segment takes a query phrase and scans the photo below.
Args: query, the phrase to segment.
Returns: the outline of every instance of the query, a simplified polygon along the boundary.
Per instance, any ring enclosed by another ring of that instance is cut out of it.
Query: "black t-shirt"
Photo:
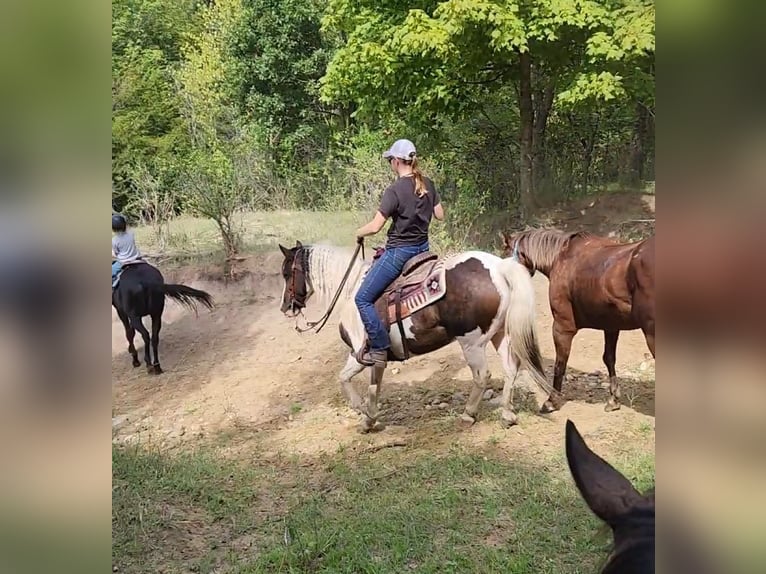
[[[428,178],[424,176],[424,182],[428,192],[419,198],[415,191],[415,182],[413,176],[399,177],[393,184],[386,189],[382,197],[379,210],[383,216],[393,218],[388,233],[387,247],[396,247],[418,245],[428,240],[428,232],[433,213],[434,207],[440,203],[440,197],[434,186],[433,182]]]

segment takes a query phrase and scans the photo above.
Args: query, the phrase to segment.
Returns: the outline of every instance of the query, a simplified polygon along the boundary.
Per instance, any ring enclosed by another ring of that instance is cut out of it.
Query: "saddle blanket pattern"
[[[446,294],[446,271],[443,260],[438,260],[434,262],[427,262],[413,271],[410,275],[397,279],[385,295],[386,299],[386,309],[388,324],[392,325],[397,322],[396,301],[397,293],[400,289],[400,299],[401,319],[408,317],[417,311],[436,302]]]

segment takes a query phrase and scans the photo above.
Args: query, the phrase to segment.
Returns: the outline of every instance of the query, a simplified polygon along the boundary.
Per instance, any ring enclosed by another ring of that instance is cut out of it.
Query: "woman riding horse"
[[[355,302],[360,314],[369,342],[369,350],[365,344],[356,353],[357,360],[365,366],[386,366],[391,337],[374,308],[375,302],[399,275],[409,259],[429,250],[429,227],[432,217],[443,220],[444,214],[439,195],[432,181],[419,170],[415,145],[405,138],[394,142],[390,149],[383,153],[383,158],[387,159],[391,168],[397,175],[397,180],[385,190],[379,208],[372,221],[357,230],[357,241],[362,242],[364,237],[378,233],[388,219],[392,219],[384,252],[366,275],[355,297]]]

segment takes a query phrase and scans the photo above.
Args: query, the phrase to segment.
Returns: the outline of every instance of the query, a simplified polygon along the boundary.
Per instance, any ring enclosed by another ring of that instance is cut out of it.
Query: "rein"
[[[299,327],[296,320],[295,330],[302,333],[313,330],[317,333],[324,327],[330,316],[335,306],[355,263],[361,249],[362,259],[364,259],[364,242],[358,242],[348,267],[331,302],[330,303],[326,312],[316,321],[306,321],[306,327],[303,328]],[[307,282],[308,280],[308,273],[303,269]],[[302,317],[302,308],[300,312]],[[294,280],[294,272],[293,274],[293,282]]]

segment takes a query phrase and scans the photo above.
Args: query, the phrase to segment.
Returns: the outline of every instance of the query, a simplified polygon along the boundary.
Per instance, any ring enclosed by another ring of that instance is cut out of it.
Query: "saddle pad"
[[[417,274],[418,270],[408,277],[397,279],[390,290],[385,294],[386,299],[386,309],[389,326],[395,324],[397,320],[396,305],[397,290],[401,289],[400,295],[401,319],[408,317],[417,311],[436,302],[446,294],[446,270],[442,260],[438,260],[431,265],[426,264],[421,267],[426,272],[422,279],[416,282],[412,281],[413,275]]]

